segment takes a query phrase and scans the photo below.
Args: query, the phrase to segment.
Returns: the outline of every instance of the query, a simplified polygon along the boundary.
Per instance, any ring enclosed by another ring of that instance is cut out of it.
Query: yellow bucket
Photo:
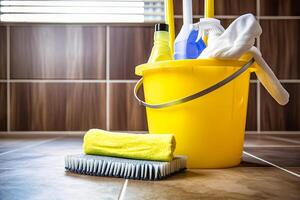
[[[135,72],[138,75],[143,77],[137,84],[135,88],[135,96],[138,100],[146,109],[149,132],[157,134],[162,133],[171,133],[175,135],[177,144],[175,153],[178,155],[186,155],[188,158],[188,168],[222,168],[234,166],[239,164],[241,160],[243,147],[247,108],[249,85],[250,73],[255,70],[251,66],[254,61],[234,60],[199,59],[197,60],[175,60],[144,64],[137,66]],[[137,93],[142,83],[144,88],[145,102],[139,99]]]

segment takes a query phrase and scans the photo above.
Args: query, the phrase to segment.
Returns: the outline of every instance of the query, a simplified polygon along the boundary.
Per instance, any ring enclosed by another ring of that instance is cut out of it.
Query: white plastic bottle
[[[182,59],[192,59],[197,58],[205,47],[205,45],[201,38],[197,40],[198,32],[197,30],[194,30],[194,28],[192,20],[192,0],[183,0],[183,25],[180,31],[175,40],[174,45],[174,58],[175,60]]]

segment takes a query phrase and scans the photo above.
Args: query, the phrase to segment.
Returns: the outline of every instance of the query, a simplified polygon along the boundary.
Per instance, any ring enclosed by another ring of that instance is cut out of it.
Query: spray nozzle
[[[200,18],[200,21],[197,23],[195,25],[198,30],[198,32],[197,41],[204,36],[207,36],[208,38],[208,43],[221,35],[224,31],[225,30],[218,19],[212,18]]]

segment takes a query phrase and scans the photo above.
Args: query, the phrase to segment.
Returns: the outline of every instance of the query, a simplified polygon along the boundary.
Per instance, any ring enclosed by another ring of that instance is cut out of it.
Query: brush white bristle
[[[182,170],[186,168],[186,157],[182,156],[176,156],[172,161],[168,162],[137,160],[120,158],[88,155],[81,154],[79,155],[67,155],[65,158],[65,169],[72,172],[89,175],[104,176],[112,176],[126,178],[130,179],[153,180],[157,180],[162,179],[174,173]]]

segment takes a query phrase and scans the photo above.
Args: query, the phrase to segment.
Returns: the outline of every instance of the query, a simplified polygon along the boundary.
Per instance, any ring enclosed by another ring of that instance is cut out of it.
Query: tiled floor
[[[173,199],[289,199],[299,199],[300,193],[300,135],[270,135],[246,134],[245,150],[242,163],[237,167],[225,169],[218,169],[210,170],[206,169],[188,170],[161,181],[146,181],[128,180],[117,178],[86,176],[64,172],[64,154],[81,153],[82,137],[49,135],[41,137],[36,135],[23,136],[19,135],[0,135],[0,200],[36,200],[85,199]]]

